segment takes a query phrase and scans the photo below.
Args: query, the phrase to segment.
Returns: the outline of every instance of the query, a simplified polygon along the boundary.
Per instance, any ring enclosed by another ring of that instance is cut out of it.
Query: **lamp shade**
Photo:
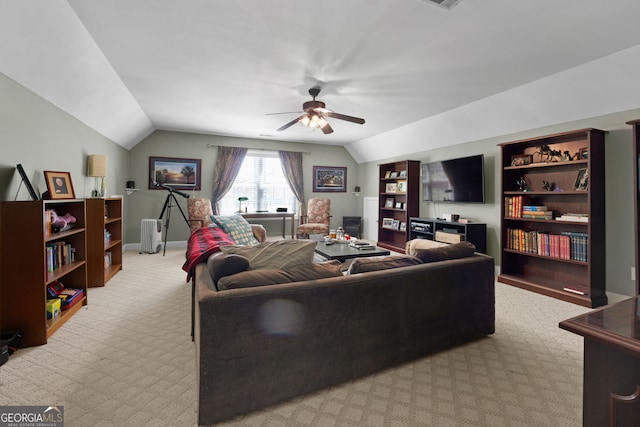
[[[87,176],[92,177],[107,177],[107,155],[88,155]]]

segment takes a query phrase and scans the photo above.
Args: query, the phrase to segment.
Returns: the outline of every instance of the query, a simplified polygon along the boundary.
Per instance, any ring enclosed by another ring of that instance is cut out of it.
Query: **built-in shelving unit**
[[[0,237],[1,267],[0,298],[2,331],[23,330],[22,346],[26,347],[43,344],[87,302],[86,236],[85,219],[85,200],[75,200],[20,201],[2,202],[0,206],[2,225],[2,233]],[[51,319],[47,319],[46,305],[47,301],[47,285],[60,281],[67,288],[83,289],[83,299]],[[68,263],[52,266],[47,261],[47,246],[68,245],[73,254]],[[60,216],[69,214],[75,218],[75,222],[66,231],[52,232],[47,218],[53,210]]]
[[[604,132],[596,129],[584,129],[501,144],[502,189],[501,194],[501,272],[497,281],[589,307],[597,307],[607,303],[605,288],[605,169]]]
[[[420,161],[405,160],[379,165],[379,185],[378,246],[398,252],[404,253],[406,242],[409,237],[409,218],[418,215],[419,207]]]
[[[102,287],[116,274],[122,269],[122,231],[123,227],[122,220],[122,198],[91,198],[86,200],[87,218],[87,241],[88,287]]]

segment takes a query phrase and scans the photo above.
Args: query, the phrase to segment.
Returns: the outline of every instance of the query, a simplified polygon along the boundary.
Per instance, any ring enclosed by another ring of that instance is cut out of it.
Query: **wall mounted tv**
[[[484,203],[485,202],[484,181],[484,156],[480,154],[466,157],[421,164],[422,173],[423,199],[426,202]]]

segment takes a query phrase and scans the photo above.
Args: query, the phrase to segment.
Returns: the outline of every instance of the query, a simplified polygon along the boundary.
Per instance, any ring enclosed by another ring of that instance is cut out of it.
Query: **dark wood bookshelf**
[[[607,304],[605,288],[605,173],[604,131],[593,129],[582,129],[574,131],[515,141],[501,144],[501,270],[498,281],[559,299],[589,307],[596,307]],[[570,246],[562,248],[562,255],[545,255],[537,241],[547,235],[563,235],[572,234]],[[523,205],[543,206],[554,214],[552,218],[524,218],[510,211],[509,202],[515,203],[517,198],[519,208]],[[576,221],[560,221],[555,218],[571,213],[588,215],[588,222]],[[575,188],[579,173],[584,169],[588,169],[588,188]],[[578,248],[573,241],[576,235],[582,236],[581,255],[584,259],[577,256]],[[513,157],[528,156],[530,164],[517,164],[513,162]],[[527,242],[513,241],[513,234],[526,236]],[[546,155],[545,146],[561,155]],[[527,185],[523,188],[517,184],[522,178]],[[545,181],[551,184],[550,188],[544,188]],[[526,250],[520,250],[523,245]]]
[[[378,246],[404,254],[407,240],[409,240],[409,219],[413,216],[417,216],[419,211],[420,169],[420,162],[413,160],[405,160],[379,165],[379,198],[378,221]],[[397,224],[397,228],[384,226],[387,221],[392,221]],[[388,199],[393,199],[393,203],[390,207],[386,205]],[[387,191],[394,187],[397,191]],[[396,203],[400,203],[402,207],[396,207]],[[400,176],[401,172],[405,176]]]

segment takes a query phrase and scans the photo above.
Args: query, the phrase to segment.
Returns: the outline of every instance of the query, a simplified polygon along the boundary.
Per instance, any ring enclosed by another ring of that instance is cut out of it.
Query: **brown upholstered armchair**
[[[213,222],[211,218],[213,214],[211,202],[209,198],[198,198],[190,197],[187,202],[190,230],[192,232],[200,228],[212,226]],[[261,224],[251,224],[252,231],[254,235],[259,242],[264,242],[266,239],[266,230]]]
[[[297,230],[296,237],[300,238],[304,237],[307,238],[312,234],[329,235],[330,213],[330,199],[326,198],[312,198],[308,200],[307,214],[300,217],[300,224]]]

